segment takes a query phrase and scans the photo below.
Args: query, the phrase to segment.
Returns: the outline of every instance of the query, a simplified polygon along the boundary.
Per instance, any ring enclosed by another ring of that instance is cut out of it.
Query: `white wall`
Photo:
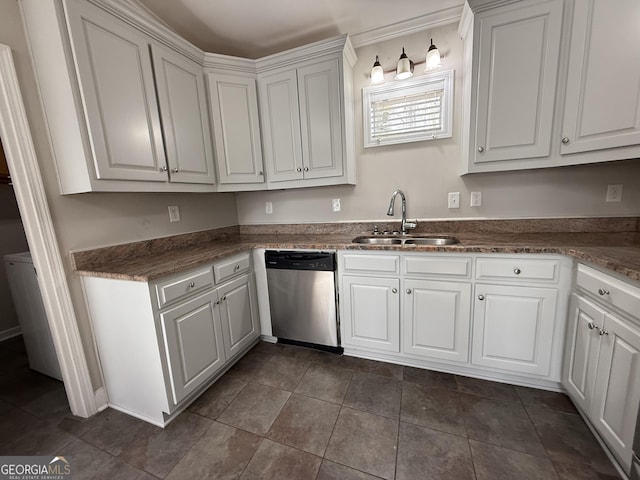
[[[461,69],[462,43],[457,34],[457,25],[453,24],[427,32],[415,34],[358,49],[354,77],[357,159],[357,186],[347,186],[237,194],[238,216],[241,224],[325,222],[388,219],[385,215],[391,193],[398,187],[407,194],[409,217],[423,219],[465,218],[469,217],[502,218],[640,215],[640,161],[623,161],[595,165],[513,172],[476,174],[460,177],[461,98],[463,73]],[[361,89],[369,84],[369,73],[377,53],[385,70],[393,69],[404,45],[408,56],[415,61],[423,60],[430,36],[445,57],[445,69],[455,69],[454,138],[393,146],[363,149]],[[624,183],[623,201],[619,203],[605,203],[606,186],[612,183]],[[461,192],[461,206],[460,210],[448,210],[447,205],[447,192]],[[470,191],[482,191],[483,207],[469,207]],[[341,198],[342,213],[331,213],[331,198]],[[266,215],[264,201],[273,202],[274,214]]]
[[[94,350],[90,324],[78,278],[72,274],[68,259],[68,251],[133,241],[238,224],[234,194],[82,194],[70,196],[59,196],[53,160],[42,111],[18,6],[17,0],[0,0],[0,43],[11,46],[30,125],[60,248],[65,259],[73,300],[94,386],[98,387],[101,383]],[[180,205],[182,219],[180,223],[168,223],[167,205]]]

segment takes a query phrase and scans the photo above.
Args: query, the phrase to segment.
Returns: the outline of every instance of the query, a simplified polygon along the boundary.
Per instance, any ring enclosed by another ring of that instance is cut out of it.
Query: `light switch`
[[[273,212],[273,206],[272,202],[265,202],[265,210],[266,214],[272,214]]]
[[[449,192],[448,195],[448,207],[449,209],[460,208],[460,193],[458,192]]]
[[[615,185],[608,185],[607,190],[606,198],[606,202],[621,202],[623,190],[623,184],[617,184]]]
[[[171,223],[176,222],[180,222],[181,220],[180,215],[179,206],[168,206],[169,218],[169,219]]]

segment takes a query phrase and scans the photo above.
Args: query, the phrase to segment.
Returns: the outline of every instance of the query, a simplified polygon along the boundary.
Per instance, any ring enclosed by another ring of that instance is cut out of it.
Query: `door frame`
[[[0,43],[0,130],[19,210],[29,246],[38,275],[39,284],[71,411],[75,415],[87,417],[97,413],[95,396],[79,331],[61,254],[48,204],[29,125],[10,47]]]

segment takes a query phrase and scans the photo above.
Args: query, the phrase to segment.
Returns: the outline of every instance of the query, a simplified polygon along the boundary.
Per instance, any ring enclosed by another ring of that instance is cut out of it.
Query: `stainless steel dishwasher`
[[[280,342],[297,343],[333,351],[341,351],[339,342],[336,294],[336,268],[335,253],[319,252],[281,251],[266,251],[265,256],[272,328],[273,335],[277,337]]]

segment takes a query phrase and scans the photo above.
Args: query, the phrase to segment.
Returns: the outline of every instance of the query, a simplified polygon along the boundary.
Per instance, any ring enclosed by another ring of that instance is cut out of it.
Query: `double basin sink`
[[[459,239],[453,236],[433,235],[414,236],[398,235],[373,235],[369,236],[359,236],[352,240],[352,243],[374,245],[432,245],[436,246],[451,245],[460,243]]]

